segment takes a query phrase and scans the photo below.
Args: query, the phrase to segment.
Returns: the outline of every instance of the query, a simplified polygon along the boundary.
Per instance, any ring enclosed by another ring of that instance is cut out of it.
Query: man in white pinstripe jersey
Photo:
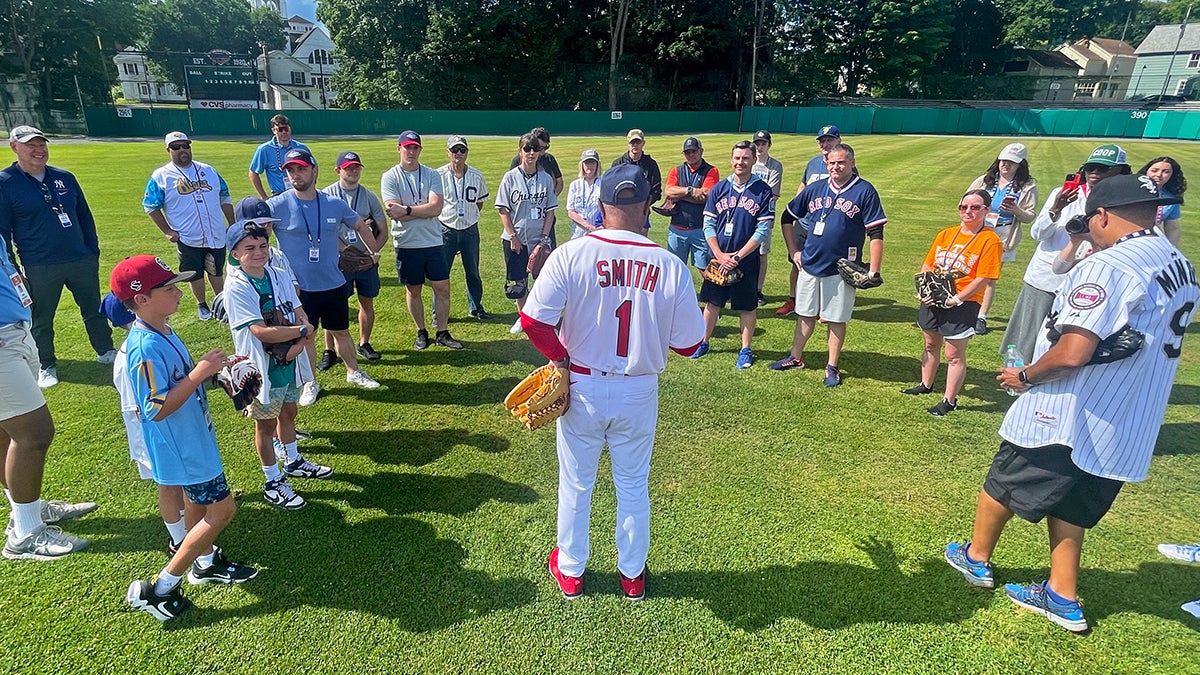
[[[1084,534],[1105,515],[1125,482],[1145,480],[1178,364],[1183,337],[1200,300],[1195,268],[1180,252],[1152,231],[1158,206],[1179,201],[1161,196],[1150,180],[1124,174],[1096,184],[1086,199],[1086,235],[1098,251],[1075,266],[1056,294],[1052,314],[1038,340],[1033,364],[1023,368],[1003,368],[997,379],[1003,388],[1022,393],[1007,413],[999,432],[1003,440],[979,495],[972,540],[947,545],[944,558],[974,586],[993,587],[992,553],[1003,529],[1014,514],[1032,522],[1047,518],[1051,559],[1048,581],[1028,585],[1005,584],[1010,600],[1073,632],[1088,629],[1076,591]],[[1125,357],[1106,360],[1102,340],[1130,328],[1142,336],[1142,346]]]

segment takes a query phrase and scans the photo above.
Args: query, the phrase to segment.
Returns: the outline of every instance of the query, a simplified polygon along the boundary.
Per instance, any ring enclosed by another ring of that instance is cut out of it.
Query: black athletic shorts
[[[1003,441],[994,459],[983,486],[987,494],[1023,519],[1036,523],[1048,515],[1083,528],[1093,528],[1108,511],[1124,483],[1090,474],[1078,468],[1070,458],[1071,448],[1063,445],[1055,445],[1038,448],[1025,448]]]
[[[406,248],[396,248],[396,267],[399,283],[404,286],[423,285],[427,279],[432,282],[449,280],[449,267],[446,261],[443,246],[439,245],[434,247],[412,249]]]
[[[314,328],[321,327],[333,331],[347,330],[349,326],[349,319],[348,296],[344,285],[330,290],[312,292],[301,290],[298,297],[310,323]]]
[[[760,256],[752,254],[740,261],[738,267],[743,273],[742,279],[737,283],[731,286],[721,287],[704,279],[699,294],[699,300],[722,308],[728,303],[731,310],[736,311],[757,311],[757,287],[760,264]]]
[[[193,271],[200,275],[205,275],[217,277],[223,276],[226,253],[226,248],[214,248],[192,247],[177,241],[177,247],[179,262],[179,272]]]
[[[981,305],[976,302],[969,301],[960,305],[948,308],[931,307],[923,304],[919,307],[917,323],[923,330],[936,333],[945,338],[954,339],[966,339],[975,335],[975,327]]]

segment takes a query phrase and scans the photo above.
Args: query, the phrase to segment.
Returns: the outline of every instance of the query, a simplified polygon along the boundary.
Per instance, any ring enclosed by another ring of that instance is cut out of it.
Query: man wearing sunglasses
[[[40,363],[38,386],[46,388],[58,384],[57,364],[54,343],[54,318],[64,286],[70,291],[82,317],[89,341],[100,363],[111,364],[116,356],[110,327],[100,311],[99,272],[99,247],[95,221],[76,178],[67,171],[48,165],[48,138],[35,127],[21,125],[10,130],[9,145],[18,160],[0,173],[0,235],[5,241],[4,253],[12,270],[20,264],[21,276],[12,282],[22,281],[28,292],[22,303],[31,309],[31,332],[37,346]]]
[[[482,321],[487,321],[492,317],[483,309],[482,300],[483,289],[479,269],[480,236],[479,231],[480,207],[490,195],[482,173],[467,164],[469,150],[466,137],[454,135],[447,138],[447,154],[450,161],[437,170],[442,181],[444,202],[439,219],[442,226],[442,238],[447,267],[451,268],[456,255],[461,255],[466,281],[468,306],[470,315]]]
[[[1102,181],[1115,176],[1132,173],[1125,150],[1114,143],[1096,147],[1073,180],[1051,191],[1040,213],[1030,227],[1030,235],[1038,244],[1024,274],[1024,281],[1000,346],[1000,354],[1004,355],[1007,345],[1015,345],[1026,364],[1032,360],[1036,340],[1051,309],[1055,292],[1066,277],[1054,271],[1054,260],[1072,242],[1064,226],[1073,216],[1085,214],[1084,205],[1091,190]]]
[[[234,222],[234,210],[228,186],[212,166],[193,160],[192,142],[184,132],[174,131],[166,134],[165,141],[170,161],[153,172],[146,186],[142,206],[152,221],[177,248],[180,273],[196,272],[189,284],[197,303],[197,313],[200,321],[208,321],[213,315],[206,301],[205,276],[213,290],[214,296],[224,290],[225,228]]]
[[[292,187],[289,177],[283,168],[284,158],[289,150],[298,149],[309,151],[306,145],[292,139],[290,121],[285,115],[277,114],[271,118],[272,138],[258,147],[253,155],[248,174],[251,183],[259,197],[264,200],[284,192]],[[260,174],[266,174],[270,195],[265,191]]]

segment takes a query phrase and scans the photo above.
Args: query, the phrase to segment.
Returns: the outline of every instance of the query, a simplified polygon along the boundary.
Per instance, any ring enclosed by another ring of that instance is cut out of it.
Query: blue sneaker
[[[823,382],[825,387],[832,387],[839,386],[842,382],[839,368],[828,364],[825,369],[825,377]]]
[[[753,351],[748,347],[740,349],[736,365],[737,369],[749,369],[753,364]]]
[[[1030,584],[1026,586],[1018,584],[1005,584],[1005,591],[1010,600],[1019,606],[1035,613],[1041,614],[1054,623],[1072,632],[1082,632],[1088,630],[1088,624],[1084,617],[1081,603],[1077,601],[1070,601],[1064,604],[1051,598],[1046,588],[1047,582]]]
[[[969,543],[962,543],[952,542],[947,545],[944,552],[944,557],[947,563],[962,574],[967,581],[973,586],[987,588],[994,588],[994,569],[992,564],[988,562],[981,562],[970,559],[968,553]]]
[[[705,341],[700,343],[700,344],[696,351],[691,355],[690,359],[698,359],[709,353],[709,343]]]

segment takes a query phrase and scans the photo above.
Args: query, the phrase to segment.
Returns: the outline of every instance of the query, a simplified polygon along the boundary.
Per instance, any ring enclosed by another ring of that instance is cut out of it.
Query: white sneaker
[[[1160,553],[1166,557],[1179,561],[1195,563],[1200,562],[1200,543],[1190,545],[1170,544],[1160,544],[1156,547]]]
[[[88,544],[87,540],[66,535],[56,526],[43,525],[21,541],[8,540],[2,551],[4,557],[12,560],[27,559],[45,561],[54,560],[87,548]]]
[[[213,314],[207,303],[199,303],[197,311],[198,317],[200,321],[207,321],[213,319]]]
[[[111,349],[104,353],[96,356],[96,361],[101,364],[109,365],[113,364],[117,355],[117,350]]]
[[[298,402],[299,406],[307,406],[313,404],[316,400],[320,390],[320,386],[316,380],[313,380],[304,384]]]
[[[368,389],[376,389],[380,387],[380,384],[369,376],[362,369],[347,372],[346,382]]]
[[[520,319],[518,318],[510,329],[510,334],[519,334],[523,332],[523,328]]]
[[[87,502],[71,503],[60,500],[42,500],[41,513],[42,521],[47,524],[56,524],[63,521],[77,518],[92,512],[99,508],[95,502]]]
[[[1200,600],[1191,602],[1181,605],[1181,609],[1198,618],[1200,618]]]
[[[43,389],[50,388],[60,383],[57,375],[56,366],[39,370],[38,386]]]

